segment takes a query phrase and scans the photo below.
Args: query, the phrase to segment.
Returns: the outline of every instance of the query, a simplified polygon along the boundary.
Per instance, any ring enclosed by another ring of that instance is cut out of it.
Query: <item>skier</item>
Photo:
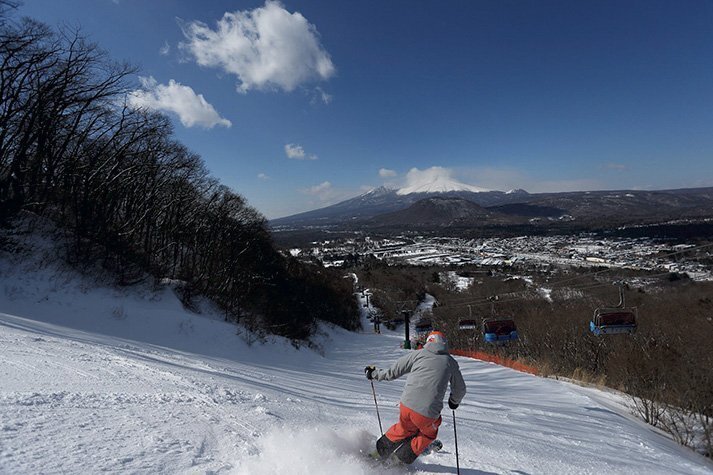
[[[410,464],[435,440],[442,420],[440,415],[446,390],[450,382],[449,407],[454,410],[458,407],[466,393],[466,387],[457,362],[447,351],[447,342],[445,336],[440,331],[433,331],[428,336],[423,350],[410,352],[397,360],[390,369],[378,369],[372,365],[365,367],[365,373],[368,380],[389,381],[408,373],[406,384],[401,397],[399,421],[390,428],[376,443],[376,456],[382,460],[394,454],[402,463]]]
[[[375,314],[373,318],[374,332],[376,333],[380,333],[380,322],[381,324],[380,318],[378,314]]]

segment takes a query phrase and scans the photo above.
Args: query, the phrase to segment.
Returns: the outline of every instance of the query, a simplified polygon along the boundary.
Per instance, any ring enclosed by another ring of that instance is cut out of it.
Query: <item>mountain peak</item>
[[[380,196],[385,195],[391,193],[396,190],[382,185],[382,186],[377,187],[370,190],[359,196],[361,197],[368,197]]]
[[[522,194],[524,195],[529,194],[526,190],[518,188],[516,189],[512,189],[506,192],[506,194],[510,195],[515,194]]]
[[[397,195],[406,195],[416,193],[440,193],[464,191],[477,193],[491,191],[489,190],[460,182],[448,176],[439,175],[431,178],[430,180],[411,183],[405,187],[397,190]]]

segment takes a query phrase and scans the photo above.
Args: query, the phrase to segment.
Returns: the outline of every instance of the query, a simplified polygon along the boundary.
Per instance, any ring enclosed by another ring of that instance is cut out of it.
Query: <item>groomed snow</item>
[[[0,473],[94,473],[99,472],[221,474],[397,474],[406,469],[376,466],[359,452],[369,450],[379,430],[371,388],[362,371],[366,364],[388,365],[403,354],[400,333],[352,333],[324,326],[321,338],[323,355],[308,349],[296,349],[283,339],[250,346],[229,326],[207,308],[201,316],[184,310],[169,288],[154,292],[147,288],[116,290],[99,287],[69,272],[59,272],[51,266],[29,268],[0,257]],[[479,361],[458,358],[470,392],[456,414],[461,474],[524,473],[713,474],[711,463],[630,416],[619,395],[529,375]],[[420,458],[409,470],[416,474],[456,473],[452,415],[445,409],[440,434],[444,451]],[[375,383],[384,428],[394,422],[403,381]]]

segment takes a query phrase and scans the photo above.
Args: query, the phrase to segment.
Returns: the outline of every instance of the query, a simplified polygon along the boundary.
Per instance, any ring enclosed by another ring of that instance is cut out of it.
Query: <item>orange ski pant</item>
[[[416,412],[404,405],[400,403],[400,414],[399,421],[395,424],[387,431],[386,436],[391,442],[396,442],[413,436],[411,443],[411,448],[416,455],[420,455],[437,437],[438,429],[442,421],[440,416],[436,419],[424,416]]]

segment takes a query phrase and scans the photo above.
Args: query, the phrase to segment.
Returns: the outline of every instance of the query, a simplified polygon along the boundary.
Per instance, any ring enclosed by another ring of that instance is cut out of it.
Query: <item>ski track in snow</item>
[[[363,366],[372,363],[384,367],[403,354],[400,332],[354,333],[323,326],[324,356],[307,349],[298,350],[281,340],[249,346],[236,335],[236,327],[221,322],[218,315],[199,316],[183,310],[170,292],[132,296],[65,280],[60,284],[51,276],[21,277],[4,270],[0,280],[0,337],[0,473],[93,473],[98,472],[216,474],[433,474],[456,473],[452,414],[446,407],[439,436],[444,443],[443,451],[419,458],[412,467],[385,467],[368,460],[361,452],[370,451],[379,430],[370,385],[363,375]],[[713,474],[712,464],[629,415],[622,395],[521,373],[484,362],[458,358],[468,386],[468,395],[456,413],[461,472],[465,475],[500,473],[526,474],[605,473]],[[398,399],[405,380],[375,383],[384,430],[397,419]],[[123,307],[124,319],[112,318],[112,308]]]

